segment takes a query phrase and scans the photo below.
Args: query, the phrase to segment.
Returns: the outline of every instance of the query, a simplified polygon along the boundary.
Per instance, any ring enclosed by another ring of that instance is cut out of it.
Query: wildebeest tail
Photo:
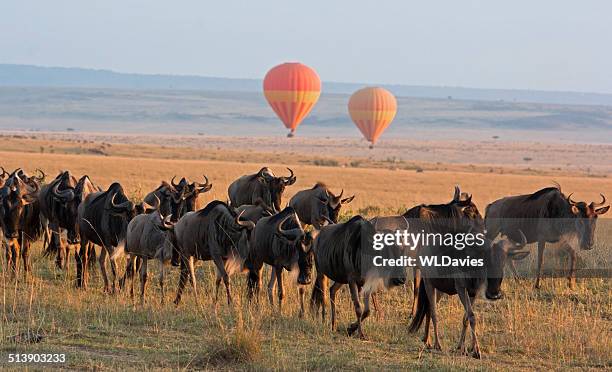
[[[409,332],[413,333],[417,332],[420,327],[421,326],[426,315],[429,311],[430,306],[425,287],[422,283],[419,287],[419,291],[417,301],[417,308],[416,313],[409,326]]]
[[[88,245],[88,268],[91,270],[95,271],[97,266],[96,264],[97,260],[96,250],[95,249],[95,245],[90,243]]]
[[[317,312],[321,307],[325,306],[325,289],[327,286],[328,280],[326,276],[318,272],[316,279],[314,283],[310,301],[310,307],[313,312]]]

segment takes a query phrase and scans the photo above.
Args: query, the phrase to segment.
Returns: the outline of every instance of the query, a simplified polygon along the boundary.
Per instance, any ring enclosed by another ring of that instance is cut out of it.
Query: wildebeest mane
[[[537,191],[533,193],[528,196],[527,200],[537,200],[546,195],[547,195],[552,192],[557,192],[562,196],[564,196],[559,185],[558,184],[553,187],[547,187]]]
[[[221,205],[225,207],[230,213],[233,217],[237,217],[233,209],[228,206],[228,204],[222,201],[218,200],[213,200],[202,209],[196,212],[199,215],[205,217],[209,215],[217,206]]]

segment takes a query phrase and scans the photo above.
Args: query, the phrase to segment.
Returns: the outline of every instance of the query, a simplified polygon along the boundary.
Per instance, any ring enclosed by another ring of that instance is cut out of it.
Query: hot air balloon
[[[315,71],[306,65],[299,63],[283,63],[271,69],[266,75],[264,79],[263,86],[265,97],[272,108],[287,128],[291,130],[287,137],[292,137],[297,127],[308,114],[316,103],[320,95],[321,85],[319,77]]]
[[[355,92],[349,99],[348,108],[351,118],[366,139],[371,142],[370,148],[372,148],[379,137],[394,119],[397,109],[397,103],[395,97],[388,90],[378,87],[366,87]]]

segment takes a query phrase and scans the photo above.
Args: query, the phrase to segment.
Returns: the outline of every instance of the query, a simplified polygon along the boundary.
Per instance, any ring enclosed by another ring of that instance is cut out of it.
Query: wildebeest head
[[[129,222],[137,213],[136,205],[131,201],[128,198],[125,194],[121,185],[115,182],[108,188],[107,192],[109,193],[110,197],[107,198],[104,207],[111,215],[121,217],[126,221]]]
[[[298,255],[298,260],[297,260],[299,272],[297,280],[299,284],[306,285],[310,283],[312,278],[312,269],[314,260],[314,256],[311,247],[314,239],[312,233],[306,233],[303,229],[296,213],[289,207],[288,213],[277,225],[277,229],[276,234],[279,239],[287,245],[295,247]]]
[[[0,167],[1,172],[0,173],[0,189],[4,184],[9,175],[9,173],[2,167]]]
[[[460,223],[462,227],[466,227],[470,230],[478,232],[484,231],[485,227],[484,220],[477,207],[472,201],[472,195],[461,192],[459,186],[455,186],[455,189],[453,199],[449,204],[453,207],[457,209],[458,215],[460,218]]]
[[[67,238],[70,244],[74,244],[78,242],[77,226],[78,207],[80,200],[77,196],[76,186],[77,182],[72,176],[69,171],[64,171],[57,176],[56,179],[51,182],[51,189],[50,190],[51,196],[55,202],[53,208],[57,218],[61,221],[61,224],[67,227]]]
[[[595,230],[598,216],[607,213],[610,207],[609,205],[604,207],[606,200],[605,196],[601,194],[602,201],[598,203],[592,202],[587,205],[584,201],[577,202],[573,201],[570,194],[566,199],[570,206],[572,214],[577,217],[575,223],[581,249],[586,250],[592,249],[594,245],[595,235]]]
[[[337,224],[339,215],[342,205],[347,204],[353,201],[355,195],[346,198],[342,198],[344,190],[342,189],[340,194],[336,196],[330,191],[328,191],[329,196],[328,203],[328,211],[330,220]]]
[[[5,236],[10,239],[18,238],[21,218],[27,205],[37,200],[39,188],[38,183],[28,178],[26,183],[13,173],[4,185],[0,190],[0,215]]]
[[[291,175],[284,177],[276,177],[266,166],[258,172],[258,176],[268,187],[269,194],[271,203],[276,212],[281,210],[281,198],[286,186],[292,185],[296,182],[296,178],[293,171],[289,168],[287,168]]]
[[[188,212],[195,211],[197,208],[197,199],[200,193],[204,193],[210,191],[212,187],[212,185],[206,175],[203,175],[205,182],[203,183],[195,182],[189,183],[185,177],[181,178],[178,184],[174,182],[176,175],[171,181],[171,185],[176,191],[172,199],[173,201],[172,209],[173,215],[177,219]]]
[[[497,300],[502,298],[503,294],[501,290],[501,286],[503,279],[503,271],[507,260],[521,260],[527,257],[531,251],[523,249],[527,243],[527,239],[520,229],[518,232],[521,240],[517,242],[513,241],[508,238],[502,239],[494,243],[485,240],[486,245],[490,244],[490,248],[484,247],[489,253],[486,264],[487,266],[487,284],[485,294],[486,298],[490,300]]]

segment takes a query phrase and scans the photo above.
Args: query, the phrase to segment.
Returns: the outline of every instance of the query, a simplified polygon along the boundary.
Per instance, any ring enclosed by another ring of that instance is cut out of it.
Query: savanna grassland
[[[381,310],[365,322],[366,341],[347,337],[342,330],[355,318],[347,289],[339,293],[339,332],[332,332],[326,323],[309,315],[299,320],[297,290],[287,281],[287,297],[281,314],[263,298],[258,307],[246,302],[245,280],[240,274],[233,277],[235,306],[229,308],[223,295],[217,307],[212,305],[214,272],[209,262],[197,266],[201,307],[197,306],[189,286],[178,309],[171,302],[178,279],[178,270],[171,268],[165,305],[161,306],[156,263],[150,264],[147,303],[142,307],[132,302],[125,292],[109,295],[103,293],[99,272],[92,274],[88,292],[74,289],[74,260],[68,273],[58,271],[51,260],[41,256],[39,243],[32,254],[34,275],[27,281],[12,282],[3,271],[2,281],[1,364],[5,368],[8,352],[63,352],[68,356],[64,368],[73,369],[264,369],[295,370],[452,369],[577,369],[612,368],[612,284],[608,278],[579,278],[576,289],[569,290],[564,279],[546,278],[540,291],[534,290],[532,279],[504,281],[506,297],[498,302],[477,301],[476,308],[483,360],[476,360],[458,355],[454,350],[459,337],[462,309],[457,298],[443,298],[439,304],[443,352],[425,351],[419,336],[407,333],[412,289],[398,288],[381,295]],[[291,150],[250,151],[246,157],[237,140],[234,148],[192,149],[186,147],[117,143],[99,143],[4,137],[0,164],[9,170],[19,166],[31,171],[38,167],[53,177],[62,169],[69,169],[76,175],[87,174],[103,188],[118,179],[136,201],[174,174],[196,180],[207,174],[214,188],[200,198],[201,206],[214,199],[227,200],[227,185],[240,175],[257,172],[265,164],[281,175],[289,165],[297,174],[297,183],[286,190],[285,199],[321,180],[333,189],[357,196],[344,212],[344,217],[359,213],[369,216],[396,214],[415,204],[448,202],[455,184],[471,194],[483,214],[486,204],[505,195],[531,192],[557,181],[578,200],[597,200],[600,192],[612,197],[612,175],[602,166],[595,175],[581,168],[589,158],[554,169],[547,165],[504,164],[493,159],[479,164],[375,159],[343,157],[323,157],[315,150],[290,154]],[[579,255],[595,255],[609,269],[611,229],[601,220],[596,249]],[[33,333],[43,337],[39,343],[24,342]],[[586,154],[595,161],[602,163],[601,154]]]

